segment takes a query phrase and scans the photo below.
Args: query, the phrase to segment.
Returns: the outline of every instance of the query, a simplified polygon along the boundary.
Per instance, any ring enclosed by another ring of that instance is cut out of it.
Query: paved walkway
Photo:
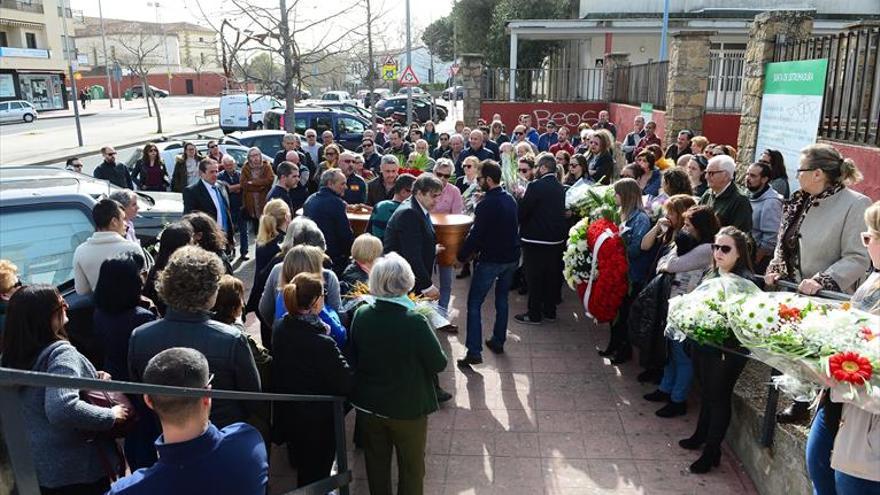
[[[706,475],[691,475],[686,468],[699,454],[679,448],[676,441],[691,435],[699,408],[694,400],[687,416],[671,419],[657,418],[653,413],[659,406],[641,398],[655,387],[637,383],[638,365],[612,366],[595,353],[607,343],[607,326],[598,327],[580,317],[573,292],[566,291],[558,322],[541,326],[523,326],[511,320],[505,355],[496,356],[486,350],[483,363],[466,372],[455,367],[455,360],[464,356],[464,314],[460,314],[461,334],[439,336],[451,362],[441,377],[442,386],[454,394],[454,399],[429,417],[426,494],[634,494],[657,495],[686,494],[749,494],[757,492],[731,452],[725,449],[720,468]],[[368,495],[362,452],[350,445],[354,418],[348,415],[349,459],[354,475],[351,494]],[[287,469],[284,449],[274,448],[271,493],[281,493],[296,483]],[[455,282],[453,307],[462,308],[470,279]],[[511,312],[525,308],[525,297],[511,293]],[[483,320],[488,335],[492,320],[485,313]],[[493,307],[491,297],[484,303],[484,311]]]

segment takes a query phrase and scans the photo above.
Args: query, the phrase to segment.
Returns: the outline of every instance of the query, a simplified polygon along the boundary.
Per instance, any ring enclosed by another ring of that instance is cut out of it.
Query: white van
[[[284,103],[270,95],[239,93],[222,96],[220,102],[220,128],[226,134],[239,130],[263,129],[263,118],[265,111],[274,108],[285,108]]]

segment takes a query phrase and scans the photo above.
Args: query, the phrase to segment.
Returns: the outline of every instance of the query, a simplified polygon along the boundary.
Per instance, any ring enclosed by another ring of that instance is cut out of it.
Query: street
[[[61,162],[67,156],[79,154],[91,154],[104,145],[120,146],[125,143],[142,141],[157,137],[155,116],[149,118],[144,99],[123,102],[123,108],[110,109],[106,100],[96,101],[89,104],[83,112],[90,113],[97,110],[95,114],[81,117],[84,147],[77,147],[74,117],[39,119],[30,124],[22,123],[0,125],[0,167],[40,163],[56,158]],[[218,107],[220,97],[171,97],[158,99],[163,125],[164,135],[193,131],[209,127],[195,122],[195,117],[202,115],[204,109]]]

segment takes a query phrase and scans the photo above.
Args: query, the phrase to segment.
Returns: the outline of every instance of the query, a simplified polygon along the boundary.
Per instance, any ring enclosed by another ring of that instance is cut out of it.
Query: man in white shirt
[[[75,249],[73,258],[74,282],[76,293],[82,295],[87,295],[93,292],[98,282],[101,264],[106,260],[117,256],[125,252],[134,252],[142,255],[141,247],[136,243],[125,239],[124,235],[126,230],[125,212],[121,204],[111,199],[103,199],[94,206],[92,214],[96,227],[95,233]]]
[[[200,180],[186,188],[183,193],[184,205],[184,214],[194,211],[200,211],[212,217],[226,234],[231,243],[234,226],[231,220],[230,203],[224,182],[217,180],[219,172],[219,165],[213,159],[205,158],[199,163]]]

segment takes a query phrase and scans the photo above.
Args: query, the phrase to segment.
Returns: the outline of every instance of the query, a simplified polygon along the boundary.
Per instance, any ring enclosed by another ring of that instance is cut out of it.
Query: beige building
[[[67,63],[65,58],[61,0],[4,1],[0,5],[0,101],[21,99],[29,101],[41,110],[64,109],[67,105],[64,89]],[[69,9],[66,13],[70,33],[74,29]]]

